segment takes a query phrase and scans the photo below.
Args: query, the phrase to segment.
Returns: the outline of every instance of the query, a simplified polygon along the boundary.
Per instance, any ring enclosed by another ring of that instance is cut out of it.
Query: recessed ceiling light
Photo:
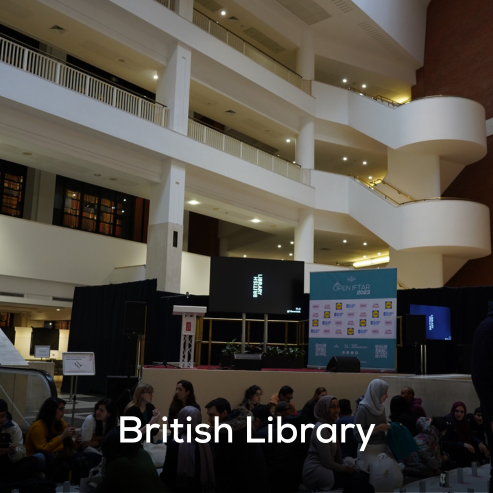
[[[281,245],[278,245],[278,248],[281,248]]]
[[[348,158],[347,157],[343,157],[343,160],[346,161],[347,161]]]
[[[369,179],[372,179],[372,176],[369,176]]]
[[[362,87],[365,88],[367,87],[366,84],[362,84]]]
[[[59,312],[60,310],[58,307],[57,311]]]
[[[124,197],[123,201],[126,202],[126,199]]]
[[[97,173],[95,174],[94,175],[94,176],[99,177],[102,175],[98,173]]]
[[[226,11],[224,9],[222,12],[221,10],[221,15],[224,16],[226,15]]]
[[[366,255],[364,255],[363,258],[366,258]]]
[[[292,252],[291,254],[290,252],[289,256],[293,256]]]
[[[296,164],[296,161],[293,161],[293,164]]]
[[[367,161],[363,161],[363,165],[366,165],[367,163]]]
[[[367,246],[367,242],[364,242],[363,245],[366,246]]]
[[[153,77],[155,80],[158,79],[158,75],[156,73]]]
[[[248,257],[246,256],[248,255],[243,255],[244,258]]]
[[[290,143],[291,140],[290,139],[286,139],[286,142],[289,143]]]
[[[261,220],[256,218],[257,219],[252,219],[251,222],[257,223],[261,222]]]
[[[380,251],[378,254],[379,255],[381,255]]]
[[[122,213],[125,213],[124,209],[123,211],[122,209]]]
[[[364,96],[364,94],[363,93],[359,93],[360,96]]]
[[[291,241],[290,244],[293,245],[294,243],[294,241]]]
[[[342,82],[345,83],[347,82],[347,79],[343,79]]]
[[[344,238],[343,243],[347,243],[347,240],[345,239]]]
[[[192,200],[188,201],[189,204],[194,205],[198,205],[199,203],[199,202],[195,200]]]

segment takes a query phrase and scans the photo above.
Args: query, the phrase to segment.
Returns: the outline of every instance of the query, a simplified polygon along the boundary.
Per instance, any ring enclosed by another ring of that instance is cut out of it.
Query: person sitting
[[[260,404],[262,394],[262,390],[258,385],[253,385],[246,389],[243,401],[239,405],[251,411],[253,409]]]
[[[383,404],[388,397],[388,384],[381,379],[375,379],[370,382],[364,397],[356,411],[355,416],[355,425],[360,425],[365,435],[372,424],[375,426],[364,451],[360,451],[361,446],[358,446],[358,458],[363,460],[370,464],[378,460],[380,454],[384,453],[389,457],[393,459],[393,488],[400,488],[403,482],[403,476],[399,466],[388,446],[386,437],[386,433],[390,427],[387,421],[386,416],[385,409]],[[353,431],[355,438],[360,445],[364,441],[356,427]]]
[[[318,430],[323,424],[335,424],[339,416],[339,402],[334,396],[328,395],[321,398],[316,405],[314,411],[317,421],[311,437],[308,454],[303,467],[303,483],[306,488],[316,491],[328,491],[341,487],[345,493],[354,493],[375,492],[374,488],[366,480],[354,478],[355,468],[343,464],[339,439],[337,437],[335,442],[331,442],[332,436],[331,430],[326,427]],[[319,432],[324,441],[319,440],[317,436]]]
[[[81,432],[81,441],[80,448],[90,457],[92,467],[96,466],[100,461],[102,457],[101,447],[101,443],[104,436],[106,434],[114,428],[118,426],[118,409],[115,401],[109,398],[103,398],[96,403],[93,413],[87,416],[82,425]]]
[[[138,418],[141,424],[141,428],[140,429],[143,434],[143,440],[146,436],[146,425],[159,423],[160,414],[159,412],[152,403],[154,392],[152,385],[141,383],[135,387],[135,389],[132,401],[127,405],[124,411],[124,416],[132,416]],[[152,429],[151,432],[152,441],[154,442],[154,438],[158,433],[158,429]]]
[[[469,432],[465,416],[468,410],[463,402],[458,401],[453,404],[450,414],[445,416],[448,422],[448,427],[443,439],[444,450],[450,455],[452,461],[456,463],[457,467],[466,467],[470,466],[472,461],[478,461],[481,463],[489,457],[489,451],[485,444]]]
[[[175,393],[168,412],[168,423],[173,423],[175,418],[176,420],[179,412],[184,406],[192,406],[201,411],[200,406],[196,402],[194,391],[192,383],[186,380],[179,380],[176,385]]]
[[[302,411],[306,416],[311,423],[316,423],[316,419],[314,415],[314,409],[315,405],[321,397],[327,395],[327,390],[323,387],[318,387],[315,391],[314,395],[305,405],[302,410]]]
[[[96,488],[96,493],[162,493],[164,489],[150,455],[144,451],[140,442],[120,442],[120,429],[118,426],[105,435],[101,447],[105,461],[103,478]],[[128,432],[127,439],[134,438],[133,432]]]
[[[412,411],[410,406],[406,399],[400,395],[396,395],[391,399],[390,406],[390,415],[389,417],[392,422],[401,424],[407,428],[413,437],[418,433],[416,426],[417,419],[415,415]]]
[[[251,493],[253,489],[257,493],[270,493],[266,464],[261,443],[247,443],[247,418],[253,414],[244,407],[237,407],[224,418],[223,423],[229,425],[232,431],[231,435],[232,441],[228,440],[230,434],[227,428],[220,429],[218,443],[214,443],[214,450],[213,459],[216,485],[215,493]],[[247,478],[255,478],[255,485],[252,489],[252,482]]]
[[[64,480],[68,473],[63,466],[63,462],[70,459],[75,453],[77,446],[72,438],[75,433],[75,428],[68,426],[63,419],[65,412],[66,401],[58,398],[50,397],[41,405],[37,418],[30,427],[25,440],[26,456],[35,456],[39,464],[39,469],[49,477]]]
[[[439,474],[442,468],[442,465],[448,462],[448,456],[443,453],[441,449],[441,439],[447,429],[447,420],[442,417],[422,418],[417,419],[416,426],[418,434],[413,438],[420,449],[402,460],[406,467],[403,472],[409,475],[421,477],[431,477]]]
[[[410,387],[405,387],[401,389],[400,395],[410,404],[411,410],[414,414],[417,420],[421,417],[426,417],[426,413],[424,409],[421,404],[423,400],[419,398],[415,398],[415,394],[414,390]]]
[[[268,418],[273,416],[270,411],[269,406],[265,405],[260,405],[252,409],[251,412],[253,416],[252,427],[256,434],[256,437],[261,438],[268,439],[268,430],[267,426],[269,423]]]
[[[223,398],[216,398],[208,403],[205,407],[207,411],[208,419],[211,429],[213,429],[216,417],[218,418],[218,422],[222,423],[231,412],[231,407],[230,402]]]
[[[277,404],[281,401],[285,401],[291,403],[296,414],[296,410],[294,405],[292,402],[294,391],[290,386],[283,386],[277,394],[273,394],[270,399],[269,405],[270,407],[271,413],[274,413],[275,408]]]
[[[293,407],[290,403],[285,401],[280,401],[276,406],[274,412],[274,417],[278,417],[279,416],[283,419],[291,415],[295,415],[295,411]]]
[[[480,441],[485,442],[485,432],[482,413],[481,408],[477,407],[473,414],[467,414],[466,417],[468,426],[470,431],[472,435],[479,439]]]
[[[340,410],[339,417],[336,422],[338,435],[341,446],[342,459],[348,457],[357,458],[357,452],[358,444],[351,429],[346,429],[345,434],[345,440],[342,442],[342,425],[354,424],[354,418],[349,399],[339,399]]]
[[[8,411],[6,400],[0,399],[0,482],[13,482],[40,477],[39,466],[38,462],[34,457],[26,458],[26,450],[23,444],[23,437],[22,432],[18,424],[13,421],[11,415]]]
[[[178,414],[178,423],[184,426],[178,433],[178,438],[184,441],[180,443],[173,440],[167,446],[166,456],[161,475],[161,479],[173,492],[188,493],[202,492],[207,493],[213,491],[215,481],[212,454],[209,443],[199,443],[195,441],[196,436],[195,429],[202,421],[201,412],[192,406],[185,406]],[[188,436],[187,425],[191,424],[191,437]],[[192,439],[189,444],[187,439]]]

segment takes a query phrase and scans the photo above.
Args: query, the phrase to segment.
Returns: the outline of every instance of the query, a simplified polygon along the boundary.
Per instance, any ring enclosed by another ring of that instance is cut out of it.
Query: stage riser
[[[364,393],[370,381],[376,378],[381,378],[389,384],[389,397],[399,394],[402,387],[407,386],[413,387],[418,397],[423,399],[423,404],[428,416],[449,414],[454,401],[461,400],[466,404],[468,412],[472,412],[479,403],[472,384],[469,378],[439,376],[435,377],[424,377],[382,374],[351,374],[335,373],[246,371],[210,370],[143,369],[143,381],[152,385],[155,390],[153,404],[160,410],[161,414],[167,416],[169,407],[174,394],[176,382],[182,379],[190,380],[194,386],[197,401],[202,407],[204,422],[207,418],[204,405],[216,397],[226,398],[234,408],[243,398],[245,389],[254,384],[258,385],[263,389],[262,403],[266,404],[273,393],[278,391],[284,385],[290,385],[294,390],[294,404],[298,410],[312,397],[316,388],[322,386],[326,388],[328,393],[337,397],[350,399],[354,408],[354,400]],[[389,415],[389,399],[385,404]]]

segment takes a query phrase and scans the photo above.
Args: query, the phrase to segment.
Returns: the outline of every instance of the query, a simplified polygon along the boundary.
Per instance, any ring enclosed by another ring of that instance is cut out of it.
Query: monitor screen
[[[423,305],[416,305],[410,304],[410,315],[426,315],[426,336],[427,340],[451,340],[450,307],[443,307]]]
[[[209,312],[269,314],[301,313],[301,307],[304,291],[304,262],[224,257],[211,257]]]

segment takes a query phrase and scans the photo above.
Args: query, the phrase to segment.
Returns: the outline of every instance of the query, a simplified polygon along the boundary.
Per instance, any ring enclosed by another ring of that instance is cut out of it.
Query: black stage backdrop
[[[487,315],[488,301],[493,300],[493,286],[480,286],[478,287],[448,287],[429,289],[417,289],[397,290],[397,314],[402,317],[410,312],[410,304],[414,304],[449,307],[451,314],[451,325],[452,341],[427,341],[427,358],[428,374],[461,373],[470,373],[472,340],[475,329]],[[409,364],[413,359],[413,352],[411,347],[398,348],[398,350],[398,372],[412,372]],[[407,361],[404,368],[399,363]]]

